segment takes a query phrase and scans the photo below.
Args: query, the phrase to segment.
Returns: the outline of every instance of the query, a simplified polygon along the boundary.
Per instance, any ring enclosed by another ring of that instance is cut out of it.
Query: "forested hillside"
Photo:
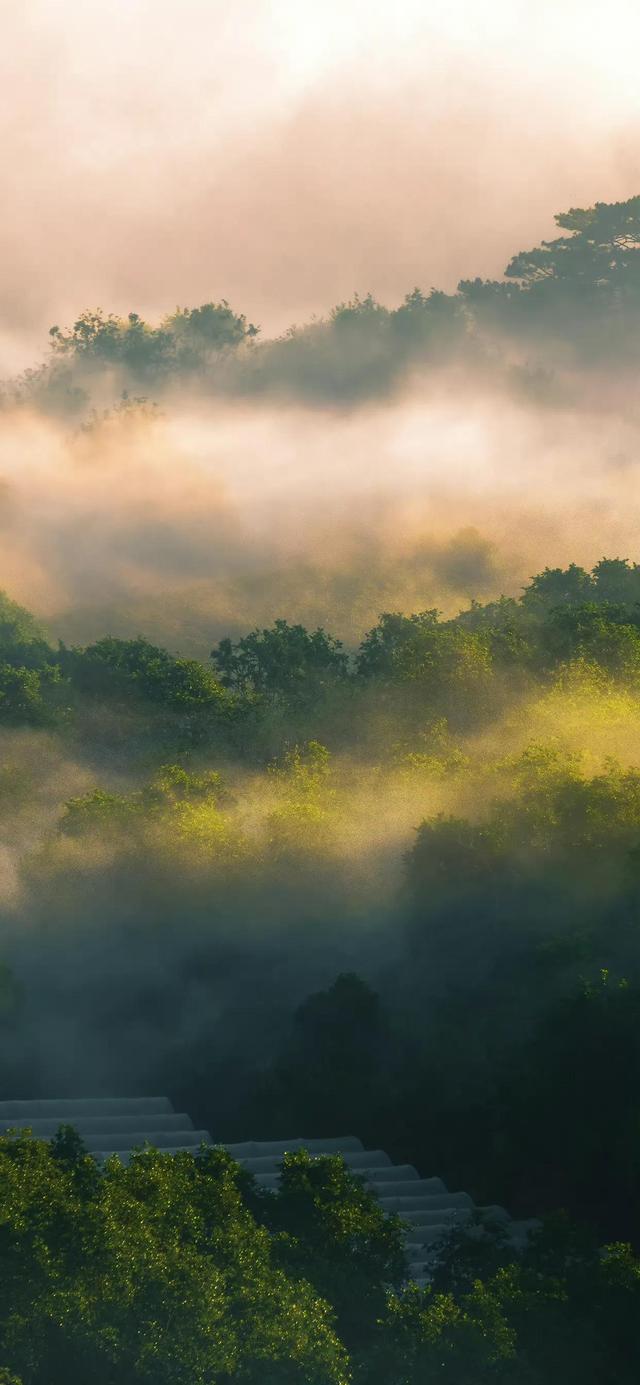
[[[326,318],[291,328],[278,338],[261,340],[260,328],[224,301],[177,308],[158,324],[148,323],[134,310],[124,317],[95,308],[84,310],[69,329],[52,325],[48,361],[3,387],[6,407],[19,402],[50,412],[81,416],[92,403],[102,407],[122,390],[155,398],[187,389],[194,395],[247,399],[269,397],[317,404],[352,404],[383,396],[399,388],[416,371],[436,372],[456,366],[487,383],[493,381],[542,399],[571,396],[576,388],[575,371],[626,373],[637,368],[640,310],[640,195],[625,201],[571,209],[555,217],[561,236],[511,256],[502,280],[462,279],[455,294],[413,287],[398,306],[389,308],[367,292],[335,306]]]
[[[124,1377],[134,1385],[150,1382],[268,1385],[411,1385],[430,1379],[465,1385],[480,1382],[598,1385],[612,1376],[623,1385],[637,1379],[636,1317],[640,1287],[640,1264],[627,1245],[612,1245],[600,1252],[592,1238],[559,1219],[549,1222],[519,1257],[495,1239],[486,1244],[465,1236],[455,1239],[429,1291],[406,1285],[400,1228],[334,1157],[314,1161],[303,1151],[285,1156],[279,1192],[262,1192],[223,1149],[167,1154],[151,1149],[139,1152],[125,1168],[114,1155],[100,1173],[71,1127],[62,1127],[51,1144],[24,1135],[0,1138],[2,1205],[0,1329],[4,1362],[0,1367],[2,1385],[80,1385],[88,1376],[106,1385]]]
[[[100,1174],[67,1130],[50,1147],[24,1138],[0,1140],[0,1385],[228,1385],[334,1384],[605,1385],[637,1381],[640,1214],[640,601],[637,377],[640,334],[640,197],[559,214],[559,236],[511,259],[501,281],[462,280],[454,293],[415,289],[395,308],[366,293],[273,340],[223,300],[176,310],[156,323],[93,309],[52,330],[45,362],[2,386],[0,504],[3,547],[0,643],[0,1093],[7,1098],[166,1092],[218,1141],[353,1134],[484,1202],[544,1223],[521,1258],[497,1241],[455,1241],[429,1293],[406,1288],[398,1230],[337,1162],[287,1161],[281,1193],[266,1197],[220,1152],[173,1158],[151,1153]]]
[[[640,716],[640,568],[621,559],[602,560],[591,574],[575,566],[539,573],[522,593],[442,620],[435,611],[383,615],[356,650],[346,650],[331,634],[282,621],[214,647],[209,665],[178,657],[145,641],[106,637],[83,649],[54,646],[29,614],[4,597],[2,612],[3,811],[13,890],[5,909],[2,1088],[11,1094],[85,1082],[93,1069],[108,1088],[153,1089],[170,1073],[172,1094],[224,1138],[349,1128],[486,1199],[532,1214],[564,1206],[613,1237],[640,1228],[636,1178],[638,1097],[640,770],[635,749]],[[86,1033],[75,1057],[63,1050],[68,1036]]]

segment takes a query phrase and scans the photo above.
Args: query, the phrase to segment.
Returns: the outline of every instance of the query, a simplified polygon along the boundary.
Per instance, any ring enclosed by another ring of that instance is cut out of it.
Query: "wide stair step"
[[[241,1162],[252,1158],[277,1157],[280,1161],[286,1153],[304,1149],[315,1155],[326,1155],[364,1153],[364,1148],[361,1141],[355,1135],[342,1138],[331,1138],[323,1140],[298,1137],[281,1141],[246,1142],[233,1144],[227,1144],[223,1146],[232,1157]]]
[[[127,1166],[139,1151],[131,1148],[120,1150],[107,1148],[91,1151],[92,1155],[99,1163],[103,1163],[108,1159],[115,1156],[123,1166]],[[193,1156],[195,1151],[193,1145],[181,1144],[176,1144],[171,1146],[163,1147],[157,1151],[162,1155],[169,1155],[173,1156],[185,1152]],[[158,1147],[154,1145],[150,1145],[152,1149]]]
[[[401,1220],[411,1226],[427,1226],[438,1225],[444,1222],[449,1226],[470,1220],[473,1214],[473,1206],[462,1208],[455,1206],[441,1206],[437,1208],[431,1208],[427,1205],[413,1209],[400,1214]]]
[[[397,1199],[401,1201],[430,1196],[446,1194],[447,1190],[443,1181],[437,1177],[422,1179],[416,1176],[416,1178],[397,1181],[391,1179],[387,1180],[368,1179],[364,1185],[371,1190],[375,1189],[380,1199],[383,1203]]]
[[[430,1225],[422,1224],[408,1227],[405,1236],[406,1243],[415,1244],[422,1247],[431,1246],[447,1238],[451,1234],[453,1227],[451,1221],[442,1220]]]
[[[103,1136],[125,1134],[135,1138],[141,1130],[149,1140],[162,1133],[188,1131],[193,1130],[193,1123],[187,1114],[158,1115],[134,1113],[130,1115],[113,1115],[77,1116],[70,1120],[49,1117],[45,1118],[16,1118],[0,1121],[0,1135],[10,1129],[22,1130],[30,1129],[37,1138],[48,1138],[54,1136],[63,1124],[71,1124],[85,1142],[96,1135]]]
[[[387,1155],[382,1151],[376,1151],[332,1149],[317,1148],[313,1152],[318,1158],[327,1153],[341,1153],[345,1163],[352,1171],[357,1172],[361,1169],[369,1170],[375,1161],[375,1167],[382,1167],[386,1162],[390,1167],[390,1161]],[[248,1171],[255,1174],[276,1173],[280,1171],[284,1150],[277,1153],[240,1158],[239,1162]],[[309,1147],[303,1139],[298,1147],[303,1148]],[[223,1146],[232,1152],[234,1146]]]
[[[365,1186],[372,1184],[404,1182],[412,1182],[420,1179],[420,1175],[414,1166],[408,1165],[394,1165],[390,1162],[383,1166],[358,1169],[358,1176],[364,1178]]]
[[[136,1115],[143,1117],[154,1115],[174,1115],[173,1107],[167,1097],[135,1098],[122,1098],[47,1099],[7,1101],[0,1101],[0,1122],[7,1124],[14,1120],[53,1119],[60,1123],[74,1123],[74,1119],[83,1116],[101,1116]]]
[[[421,1201],[410,1207],[399,1208],[395,1206],[389,1207],[382,1201],[383,1210],[389,1215],[395,1215],[408,1222],[415,1223],[423,1217],[426,1224],[444,1219],[461,1223],[469,1221],[473,1215],[473,1208],[468,1206],[447,1205],[435,1207],[431,1207],[427,1201]]]
[[[523,1245],[537,1222],[513,1222],[504,1208],[496,1206],[476,1208],[467,1192],[450,1192],[440,1178],[423,1178],[411,1164],[394,1165],[384,1150],[366,1150],[357,1136],[237,1142],[221,1146],[252,1175],[262,1190],[277,1191],[284,1154],[305,1148],[314,1157],[341,1154],[349,1171],[377,1196],[385,1213],[397,1215],[405,1225],[404,1237],[410,1275],[418,1283],[428,1285],[439,1244],[459,1225],[478,1219],[478,1235],[489,1225],[502,1225],[514,1245]],[[202,1145],[213,1146],[212,1136],[205,1130],[195,1130],[188,1114],[174,1112],[167,1097],[127,1098],[0,1101],[0,1132],[30,1129],[35,1137],[52,1138],[61,1125],[74,1125],[89,1151],[101,1164],[114,1154],[126,1166],[136,1149],[148,1145],[168,1155],[196,1152]]]
[[[87,1148],[92,1154],[96,1151],[114,1153],[129,1151],[148,1144],[160,1150],[169,1149],[177,1146],[197,1150],[201,1144],[212,1145],[211,1135],[205,1130],[189,1130],[154,1132],[140,1130],[130,1133],[110,1133],[108,1137],[97,1135],[88,1137],[85,1142]]]

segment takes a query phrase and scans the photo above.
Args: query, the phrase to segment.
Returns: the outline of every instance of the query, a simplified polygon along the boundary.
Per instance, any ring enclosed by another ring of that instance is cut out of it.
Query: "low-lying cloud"
[[[383,610],[440,609],[451,615],[471,601],[516,593],[539,567],[576,561],[589,567],[604,554],[635,557],[640,505],[636,474],[640,428],[636,419],[597,405],[541,409],[505,394],[440,392],[426,380],[389,402],[340,413],[259,404],[180,408],[158,418],[126,413],[79,432],[23,412],[0,416],[0,472],[3,534],[0,585],[47,622],[54,635],[81,643],[103,634],[144,632],[178,650],[206,656],[215,640],[282,617],[312,625],[322,624],[350,642],[357,641]]]
[[[85,305],[158,317],[176,306],[225,297],[270,334],[361,291],[393,304],[416,284],[452,290],[462,276],[499,276],[511,254],[553,232],[553,214],[569,206],[624,198],[637,183],[637,112],[632,84],[623,79],[621,45],[609,56],[597,12],[553,13],[554,51],[535,33],[525,6],[495,7],[495,16],[471,0],[462,16],[407,2],[394,8],[324,4],[321,11],[253,0],[239,10],[187,0],[178,13],[171,0],[137,0],[116,12],[102,0],[80,5],[78,0],[32,1],[3,15],[0,66],[3,98],[0,132],[6,193],[0,239],[0,366],[5,372],[31,363],[50,324],[70,322]],[[624,7],[618,32],[636,22]],[[599,66],[591,62],[590,34]]]

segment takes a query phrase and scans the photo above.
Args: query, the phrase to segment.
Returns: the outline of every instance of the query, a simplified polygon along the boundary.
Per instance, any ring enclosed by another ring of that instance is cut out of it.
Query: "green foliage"
[[[600,203],[589,209],[572,209],[555,217],[557,225],[571,234],[549,241],[543,241],[540,248],[514,256],[505,272],[507,277],[521,280],[530,292],[542,284],[562,284],[603,295],[614,293],[636,293],[640,288],[640,195],[622,202],[610,204]]]
[[[43,725],[51,720],[56,706],[61,676],[54,654],[41,627],[29,612],[9,599],[4,593],[0,593],[0,725]]]
[[[56,703],[55,692],[62,680],[59,669],[52,665],[42,669],[19,667],[6,663],[0,663],[0,724],[44,726],[53,720]]]
[[[640,604],[640,565],[629,563],[628,559],[610,559],[602,558],[593,569],[593,585],[599,600],[611,605],[631,607],[634,611]]]
[[[466,327],[466,320],[459,301],[454,296],[432,289],[428,295],[423,294],[418,287],[407,294],[403,302],[390,316],[390,324],[394,336],[401,349],[443,352],[459,344]]]
[[[613,856],[614,849],[625,854],[634,846],[640,832],[640,770],[626,769],[610,760],[603,773],[587,778],[575,757],[563,757],[555,747],[531,745],[518,758],[508,759],[497,766],[497,772],[504,785],[504,796],[495,795],[483,820],[475,824],[438,817],[424,822],[419,830],[414,859],[427,861],[433,851],[433,868],[442,872],[450,842],[455,841],[453,852],[463,851],[463,840],[469,843],[470,860],[475,851],[516,856],[526,846],[531,853],[544,851],[548,867],[551,852],[590,852],[604,848]],[[529,862],[521,858],[521,869],[526,872]]]
[[[375,697],[404,731],[420,719],[447,719],[453,727],[487,720],[503,695],[505,673],[512,680],[545,679],[573,664],[599,668],[621,685],[637,686],[640,675],[640,606],[637,571],[624,560],[602,560],[591,574],[572,564],[568,569],[546,569],[530,582],[519,601],[504,597],[483,607],[476,601],[456,618],[442,621],[434,609],[411,615],[385,612],[364,639],[352,664],[338,640],[320,628],[312,632],[281,619],[236,641],[224,638],[213,652],[215,673],[196,660],[177,657],[140,636],[134,639],[104,638],[82,650],[63,650],[55,657],[34,639],[32,659],[48,658],[40,669],[5,665],[5,719],[34,722],[45,719],[60,694],[53,687],[66,674],[77,700],[91,698],[143,708],[145,704],[172,722],[185,747],[215,735],[241,737],[250,750],[294,727],[297,738],[311,740],[319,717],[358,716],[358,699],[373,709]],[[27,647],[18,629],[12,644],[13,658]]]
[[[338,304],[326,319],[291,329],[281,338],[263,343],[249,358],[239,359],[232,377],[233,385],[241,391],[282,393],[316,402],[338,400],[346,403],[391,391],[413,363],[429,363],[436,367],[467,349],[468,323],[465,307],[458,298],[432,290],[428,296],[416,287],[396,309],[389,310],[370,294],[363,296],[356,293],[349,301]]]
[[[243,693],[283,699],[294,703],[312,701],[345,676],[347,665],[341,642],[320,628],[310,634],[300,625],[289,625],[286,620],[278,619],[270,629],[257,630],[244,637],[235,645],[228,639],[223,639],[211,654],[223,686]]]
[[[389,1084],[388,1055],[389,1042],[388,1021],[379,997],[355,973],[342,973],[327,990],[311,994],[294,1014],[290,1032],[283,1044],[274,1065],[275,1088],[270,1098],[283,1107],[282,1120],[295,1128],[309,1129],[313,1126],[328,1130],[356,1129],[365,1138],[371,1123],[371,1113],[381,1101],[382,1084]]]
[[[555,1002],[540,1018],[530,1038],[512,1058],[505,1089],[505,1104],[509,1114],[511,1157],[515,1166],[544,1169],[548,1206],[570,1206],[577,1212],[597,1218],[621,1235],[640,1227],[640,1197],[638,1183],[640,1152],[640,987],[625,980],[614,982],[604,969],[596,983],[583,983],[574,993]]]
[[[411,1290],[390,1300],[386,1315],[379,1320],[377,1339],[368,1359],[367,1385],[414,1385],[415,1381],[432,1380],[467,1385],[496,1381],[511,1385],[601,1385],[610,1380],[631,1385],[637,1374],[640,1353],[634,1321],[640,1290],[640,1264],[628,1245],[620,1242],[601,1251],[590,1238],[564,1218],[549,1219],[524,1254],[492,1273],[488,1266],[463,1289]]]
[[[490,641],[485,632],[471,631],[454,622],[440,623],[435,609],[410,616],[386,613],[381,616],[378,625],[366,635],[361,645],[357,662],[357,676],[367,684],[373,679],[394,692],[399,711],[403,704],[415,718],[418,709],[430,716],[446,715],[453,725],[481,717],[491,693],[493,667]]]
[[[330,754],[326,747],[316,741],[310,741],[302,746],[297,745],[285,751],[281,758],[272,762],[268,767],[268,771],[277,785],[302,802],[309,800],[315,801],[324,790],[330,778],[331,773]]]
[[[640,196],[623,202],[611,204],[598,203],[591,209],[572,209],[555,217],[557,225],[569,233],[513,256],[505,270],[506,282],[461,281],[458,289],[472,315],[477,331],[507,335],[523,344],[540,343],[539,364],[547,366],[552,359],[564,368],[570,358],[580,364],[626,362],[637,360],[637,329],[640,306]]]
[[[414,982],[405,972],[419,1053],[414,1084],[402,1099],[406,1108],[421,1094],[430,1111],[429,1123],[414,1116],[416,1146],[430,1150],[431,1167],[454,1168],[457,1185],[479,1188],[487,1201],[497,1184],[504,1202],[530,1212],[562,1206],[599,1224],[602,1236],[640,1235],[640,1210],[635,1189],[640,1158],[637,1049],[638,905],[638,845],[640,841],[640,776],[610,761],[599,774],[589,775],[580,756],[563,754],[554,746],[531,745],[523,755],[507,758],[480,782],[475,816],[434,815],[422,824],[406,864],[413,902],[409,933]],[[629,977],[627,985],[585,988],[580,979],[608,966]],[[476,1127],[476,1153],[467,1159],[464,1130]],[[472,1050],[461,1040],[461,1027],[474,1038]],[[424,996],[431,996],[431,1019],[425,1019]]]
[[[226,300],[218,304],[211,302],[194,309],[178,309],[157,327],[149,325],[134,311],[124,319],[112,314],[105,315],[101,309],[82,313],[68,333],[55,326],[50,329],[50,342],[56,357],[63,357],[92,370],[109,368],[122,370],[132,380],[161,380],[172,372],[199,373],[222,353],[257,335],[258,329],[233,312]]]
[[[229,796],[221,774],[217,771],[207,771],[200,774],[194,773],[179,765],[163,765],[154,781],[143,793],[145,805],[151,807],[157,804],[161,806],[189,803],[212,802],[221,804],[228,800]]]
[[[0,1156],[0,1385],[112,1382],[346,1381],[390,1385],[429,1380],[544,1385],[635,1385],[638,1374],[640,1102],[640,871],[640,563],[605,557],[593,567],[544,568],[524,590],[443,619],[436,611],[383,614],[352,657],[330,633],[282,621],[216,645],[211,669],[144,640],[105,638],[82,650],[55,650],[30,614],[0,595],[0,721],[16,759],[1,772],[3,908],[30,928],[7,928],[0,975],[3,1087],[45,1081],[46,1060],[30,1026],[44,989],[53,1019],[69,1001],[114,1050],[113,1067],[140,1081],[154,1051],[163,1077],[168,1055],[157,1038],[172,1015],[171,1068],[178,1086],[192,1077],[180,1036],[187,1032],[203,1057],[193,1082],[199,1103],[253,1134],[256,1122],[358,1133],[474,1192],[525,1213],[563,1206],[583,1221],[578,1230],[556,1217],[518,1264],[501,1243],[459,1242],[431,1292],[402,1291],[397,1233],[338,1162],[291,1156],[278,1195],[262,1196],[217,1154],[168,1162],[152,1152],[100,1178],[73,1131],[62,1130],[47,1153],[33,1140],[2,1141]],[[320,320],[268,343],[225,301],[178,309],[159,324],[97,312],[82,313],[70,330],[51,329],[51,362],[7,387],[4,403],[85,416],[84,434],[153,418],[146,400],[184,380],[207,396],[268,394],[342,406],[392,391],[415,369],[430,375],[452,361],[539,405],[563,401],[581,363],[637,369],[640,303],[640,197],[559,214],[559,237],[512,257],[502,282],[463,281],[455,295],[414,289],[397,308],[357,294]],[[88,773],[103,785],[69,799],[56,834],[59,804]],[[394,864],[419,823],[401,880]]]
[[[216,351],[237,346],[247,338],[254,338],[260,330],[253,323],[247,326],[245,316],[237,316],[224,300],[217,304],[211,302],[192,309],[179,309],[165,320],[164,326],[179,344],[181,366],[191,359],[194,366],[200,364],[203,351]]]
[[[4,1385],[84,1385],[84,1380],[146,1382],[269,1385],[350,1385],[412,1385],[424,1379],[468,1385],[483,1381],[533,1385],[633,1385],[640,1356],[636,1326],[640,1295],[640,1263],[627,1243],[614,1243],[599,1251],[597,1241],[563,1217],[549,1218],[521,1255],[504,1249],[498,1264],[491,1242],[475,1242],[475,1271],[466,1279],[459,1274],[460,1248],[439,1266],[438,1281],[429,1290],[406,1284],[401,1228],[335,1157],[311,1158],[304,1150],[284,1156],[279,1191],[265,1194],[221,1148],[167,1155],[151,1148],[136,1152],[126,1168],[114,1155],[100,1171],[72,1128],[62,1126],[50,1145],[20,1131],[0,1138],[0,1335]]]
[[[406,1275],[401,1222],[396,1218],[386,1216],[374,1197],[350,1174],[340,1156],[314,1158],[303,1150],[284,1155],[279,1191],[266,1200],[259,1214],[278,1239],[278,1260],[289,1275],[310,1281],[317,1293],[330,1302],[335,1311],[338,1334],[352,1352],[367,1341],[378,1314],[384,1310],[388,1287],[401,1284]]]
[[[36,620],[28,611],[9,599],[4,592],[0,592],[0,663],[26,669],[40,669],[45,665],[53,661],[53,654],[44,631]]]
[[[105,430],[117,428],[120,430],[131,429],[152,423],[160,417],[160,410],[157,404],[151,402],[144,396],[131,396],[127,390],[123,390],[121,398],[110,408],[98,411],[94,408],[80,426],[79,437],[90,438],[100,434],[104,436]]]
[[[97,692],[112,689],[122,692],[135,691],[139,696],[169,707],[173,710],[189,712],[203,710],[226,711],[231,701],[210,671],[196,660],[177,658],[141,637],[128,640],[106,637],[81,651],[72,651],[71,660],[72,675],[80,687]]]
[[[434,779],[445,779],[454,774],[462,772],[468,764],[468,760],[461,748],[454,740],[444,717],[435,717],[425,729],[393,744],[391,748],[392,761],[408,778],[428,776]]]
[[[626,681],[637,682],[640,672],[640,626],[628,623],[624,607],[589,603],[576,607],[560,607],[550,613],[545,634],[544,642],[555,663],[574,659],[595,660],[605,670]]]
[[[640,303],[640,195],[618,202],[571,209],[555,217],[561,236],[512,255],[502,280],[462,279],[455,294],[415,287],[397,307],[387,308],[370,293],[339,303],[325,318],[291,328],[276,339],[256,342],[260,330],[223,300],[177,309],[158,324],[149,324],[134,311],[123,317],[97,309],[82,312],[69,330],[50,327],[50,362],[6,383],[0,397],[13,404],[25,402],[46,411],[76,413],[103,401],[105,388],[137,392],[140,387],[163,390],[182,380],[210,394],[287,396],[306,401],[347,404],[391,393],[416,368],[431,373],[454,362],[519,394],[543,404],[562,398],[567,365],[637,362]],[[504,342],[515,342],[517,362]]]
[[[368,293],[363,299],[356,293],[351,301],[339,304],[332,310],[331,321],[339,331],[363,330],[366,334],[378,323],[384,323],[388,320],[389,312]]]
[[[137,845],[147,831],[153,831],[159,826],[170,832],[173,837],[218,848],[231,846],[233,836],[223,814],[229,804],[230,796],[220,773],[213,770],[197,775],[176,764],[162,766],[154,779],[140,789],[127,794],[114,794],[97,788],[67,801],[60,825],[61,833],[71,837],[99,834],[103,837],[121,836]]]
[[[525,610],[544,613],[557,607],[581,605],[589,600],[594,586],[591,576],[583,569],[575,564],[571,564],[567,570],[545,568],[543,572],[532,578],[530,583],[523,593],[522,604]]]
[[[114,794],[100,789],[94,789],[83,795],[68,800],[61,823],[61,831],[72,837],[84,835],[91,832],[111,832],[115,829],[128,829],[132,820],[141,814],[143,805],[141,795]]]
[[[268,766],[268,772],[276,792],[276,803],[268,817],[269,834],[272,847],[279,851],[320,846],[329,822],[329,813],[335,801],[336,792],[332,785],[331,757],[326,747],[316,741],[311,741],[302,746],[296,745]]]
[[[509,1313],[523,1298],[517,1271],[510,1269],[501,1272],[490,1282],[476,1281],[471,1291],[458,1299],[452,1294],[431,1294],[415,1287],[390,1299],[386,1313],[379,1321],[377,1338],[366,1378],[368,1385],[411,1385],[423,1380],[449,1382],[453,1385],[477,1385],[480,1381],[517,1379],[500,1368],[516,1359],[516,1334],[509,1321]]]
[[[312,1385],[345,1385],[349,1378],[345,1353],[333,1331],[330,1310],[303,1278],[288,1276],[273,1254],[268,1233],[257,1225],[240,1197],[238,1168],[220,1151],[209,1151],[198,1160],[190,1154],[164,1155],[150,1149],[135,1156],[126,1169],[113,1157],[102,1175],[85,1176],[87,1157],[70,1150],[64,1135],[51,1147],[26,1135],[0,1140],[0,1337],[9,1371],[18,1371],[26,1385],[97,1381],[161,1382],[218,1385],[237,1379],[256,1385],[267,1377],[278,1385],[305,1379]]]
[[[382,615],[352,659],[329,634],[281,622],[219,647],[217,673],[146,641],[108,638],[27,671],[48,687],[49,667],[72,694],[75,720],[20,738],[1,782],[10,899],[23,892],[46,959],[41,966],[67,996],[67,945],[58,951],[53,940],[68,936],[87,989],[73,999],[140,1074],[152,1050],[168,1061],[157,1035],[174,1015],[176,1036],[167,1069],[204,1124],[244,1136],[299,1130],[355,1133],[488,1202],[498,1199],[526,1215],[562,1205],[595,1223],[603,1240],[638,1235],[636,993],[639,971],[640,770],[634,765],[639,719],[637,568],[625,560],[602,559],[594,569],[544,569],[517,599],[504,597],[443,621],[436,612]],[[26,987],[25,1004],[8,981],[3,1078],[16,1091],[36,1063],[28,1042],[33,968],[23,939],[4,948],[8,968]],[[40,755],[67,755],[62,736],[97,785],[85,793],[57,784]],[[583,980],[605,969],[629,980],[625,994],[585,1002]],[[92,920],[105,918],[105,954],[116,956],[104,980],[92,954]],[[101,729],[117,722],[117,759]],[[160,959],[157,971],[147,966],[150,936]],[[597,1089],[602,1119],[594,1115],[589,1095]],[[175,959],[160,965],[179,933]],[[141,957],[123,978],[123,959]]]

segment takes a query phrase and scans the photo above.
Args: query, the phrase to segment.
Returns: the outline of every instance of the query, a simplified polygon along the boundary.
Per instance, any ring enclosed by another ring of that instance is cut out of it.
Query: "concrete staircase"
[[[467,1192],[450,1192],[439,1177],[422,1178],[412,1165],[394,1165],[383,1150],[365,1150],[360,1140],[351,1135],[342,1138],[263,1141],[221,1145],[266,1189],[277,1189],[281,1163],[284,1153],[305,1148],[313,1155],[341,1154],[346,1164],[378,1198],[387,1213],[397,1213],[406,1225],[406,1246],[413,1280],[426,1284],[440,1244],[460,1222],[473,1225],[475,1235],[483,1236],[491,1225],[500,1225],[516,1247],[524,1244],[534,1222],[514,1222],[502,1207],[476,1207]],[[35,1137],[49,1140],[63,1123],[75,1127],[89,1152],[101,1163],[114,1153],[126,1164],[134,1150],[147,1143],[169,1154],[215,1144],[207,1130],[196,1130],[188,1114],[175,1112],[169,1100],[163,1097],[148,1098],[0,1101],[0,1132],[29,1129]]]

